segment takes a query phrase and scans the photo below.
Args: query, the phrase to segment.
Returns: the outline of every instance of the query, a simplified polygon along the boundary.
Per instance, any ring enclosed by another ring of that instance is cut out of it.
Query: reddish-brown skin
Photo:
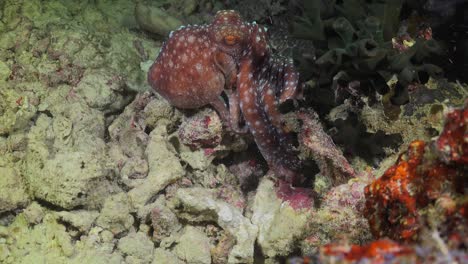
[[[287,133],[282,126],[282,118],[278,110],[278,104],[299,97],[298,81],[299,77],[291,61],[286,61],[273,58],[269,49],[266,28],[253,24],[243,22],[239,14],[234,11],[221,11],[216,14],[213,22],[208,25],[184,27],[173,33],[163,47],[156,61],[151,68],[148,75],[149,82],[154,89],[176,107],[185,108],[197,108],[207,105],[212,105],[232,130],[241,133],[250,130],[263,156],[276,175],[294,184],[298,184],[302,178],[300,173],[301,163]],[[229,100],[228,108],[220,96],[224,90]],[[245,121],[246,127],[240,128],[239,123],[242,117]]]

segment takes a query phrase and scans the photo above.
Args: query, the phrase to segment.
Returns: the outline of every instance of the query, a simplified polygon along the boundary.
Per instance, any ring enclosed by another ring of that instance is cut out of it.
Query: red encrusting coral
[[[468,113],[466,107],[462,109],[457,109],[450,112],[447,117],[443,132],[435,142],[427,143],[417,140],[410,144],[407,151],[399,156],[397,162],[386,171],[383,176],[365,187],[366,203],[364,213],[368,220],[373,235],[377,237],[388,237],[398,240],[406,241],[417,240],[420,232],[425,223],[424,218],[430,205],[442,210],[445,223],[458,222],[454,226],[449,225],[444,235],[450,236],[453,232],[458,232],[455,228],[461,224],[466,225],[466,216],[463,221],[464,205],[457,209],[457,197],[464,195],[463,178],[466,179],[467,151],[466,130],[468,118]]]
[[[435,143],[437,149],[445,162],[452,162],[460,164],[468,164],[468,106],[463,109],[454,109],[447,114],[446,118],[446,122],[443,131]]]
[[[278,182],[279,186],[277,192],[277,196],[284,201],[288,202],[291,207],[296,210],[309,210],[313,208],[314,198],[314,194],[312,190],[307,188],[296,187],[292,187],[289,183],[279,180]]]
[[[375,264],[384,263],[401,263],[401,261],[412,261],[404,263],[418,263],[417,258],[412,248],[407,246],[401,245],[391,240],[385,239],[380,239],[363,246],[355,245],[331,244],[321,247],[320,257],[322,261],[329,263],[335,263],[340,260],[340,263],[371,263]]]

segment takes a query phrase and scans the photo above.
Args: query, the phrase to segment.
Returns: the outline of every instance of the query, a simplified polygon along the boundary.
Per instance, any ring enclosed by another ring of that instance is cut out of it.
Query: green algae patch
[[[0,81],[5,81],[9,77],[11,73],[11,69],[10,68],[5,62],[1,61],[0,62]]]
[[[14,131],[23,129],[27,127],[29,123],[31,118],[36,114],[37,109],[34,105],[30,104],[27,96],[22,94],[15,90],[6,88],[8,89],[1,89],[0,92],[0,135],[8,134]]]
[[[0,213],[18,208],[24,207],[29,201],[29,198],[24,185],[21,178],[16,169],[9,167],[2,167],[0,163],[0,178],[1,176],[0,185]]]
[[[12,263],[67,263],[67,258],[74,254],[74,248],[70,236],[67,232],[65,226],[59,224],[52,214],[46,214],[43,219],[42,223],[32,227],[24,214],[19,214],[12,224],[3,231],[5,239],[3,250],[8,250],[9,254],[3,255],[0,252],[0,262],[7,264]]]

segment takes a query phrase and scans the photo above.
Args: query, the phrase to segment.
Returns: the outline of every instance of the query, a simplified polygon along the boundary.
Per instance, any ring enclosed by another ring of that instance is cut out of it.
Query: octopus
[[[170,34],[168,40],[164,43],[158,56],[148,73],[148,81],[154,90],[176,107],[184,109],[194,109],[209,105],[213,107],[230,130],[239,133],[251,133],[262,155],[276,176],[295,186],[303,181],[302,164],[287,128],[284,124],[284,118],[278,107],[286,101],[300,98],[301,92],[298,73],[295,69],[292,60],[274,56],[268,42],[267,28],[257,24],[245,22],[237,11],[230,10],[218,11],[211,24],[183,26]]]

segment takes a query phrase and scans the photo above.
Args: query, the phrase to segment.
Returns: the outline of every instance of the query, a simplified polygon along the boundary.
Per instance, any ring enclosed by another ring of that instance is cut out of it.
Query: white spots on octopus
[[[195,69],[200,73],[202,73],[203,69],[203,65],[202,67],[201,63],[196,63],[195,65]]]
[[[184,53],[180,56],[183,63],[187,63],[188,59],[188,57],[186,53]]]
[[[193,43],[195,40],[195,36],[191,35],[187,38],[187,40],[189,43]]]

